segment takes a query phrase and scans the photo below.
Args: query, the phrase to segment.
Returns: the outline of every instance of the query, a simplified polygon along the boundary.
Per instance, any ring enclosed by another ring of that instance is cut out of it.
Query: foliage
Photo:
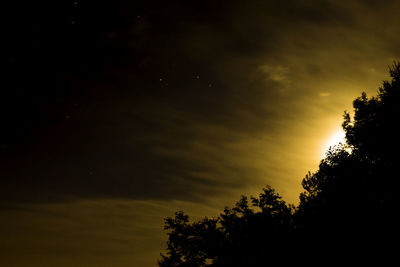
[[[277,193],[270,187],[265,187],[258,198],[254,197],[248,198],[243,195],[233,208],[225,208],[218,218],[212,219],[207,218],[193,223],[189,223],[189,217],[182,212],[176,212],[174,218],[165,218],[165,229],[170,231],[167,246],[167,255],[161,255],[163,259],[159,262],[159,266],[242,266],[255,264],[266,257],[273,257],[275,250],[281,249],[291,230],[291,219],[293,208],[287,205]],[[265,255],[265,248],[271,251],[271,255]]]

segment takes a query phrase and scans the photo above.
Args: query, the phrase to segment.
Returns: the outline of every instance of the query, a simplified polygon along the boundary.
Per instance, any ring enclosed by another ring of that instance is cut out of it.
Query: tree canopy
[[[304,190],[300,195],[300,204],[296,207],[287,204],[277,192],[269,186],[265,187],[258,197],[242,197],[233,208],[227,208],[216,218],[206,218],[190,223],[189,216],[180,211],[175,216],[165,219],[165,228],[168,232],[167,250],[166,255],[161,254],[160,266],[265,266],[275,262],[283,263],[289,260],[305,261],[323,258],[326,265],[329,260],[337,260],[350,256],[364,260],[389,254],[392,240],[396,231],[399,176],[397,166],[399,161],[400,141],[399,135],[400,111],[399,99],[400,95],[400,64],[396,62],[389,68],[391,81],[384,81],[376,96],[368,98],[365,92],[353,102],[354,112],[353,118],[345,111],[342,127],[346,134],[346,142],[330,149],[320,163],[317,171],[306,175],[302,182]]]

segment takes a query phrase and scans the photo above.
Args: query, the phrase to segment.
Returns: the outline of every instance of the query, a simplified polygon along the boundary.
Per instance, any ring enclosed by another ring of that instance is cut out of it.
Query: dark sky
[[[162,229],[164,217],[173,215],[174,210],[183,209],[194,216],[215,215],[225,206],[233,204],[241,194],[256,194],[267,184],[272,185],[289,203],[297,203],[301,180],[309,170],[315,170],[332,138],[339,134],[344,110],[351,110],[351,101],[363,91],[373,95],[387,75],[387,67],[400,55],[399,18],[400,4],[396,1],[255,1],[177,1],[105,1],[14,1],[6,5],[6,31],[2,34],[6,47],[2,52],[3,78],[0,114],[2,129],[0,136],[0,252],[4,266],[154,266],[167,237]]]

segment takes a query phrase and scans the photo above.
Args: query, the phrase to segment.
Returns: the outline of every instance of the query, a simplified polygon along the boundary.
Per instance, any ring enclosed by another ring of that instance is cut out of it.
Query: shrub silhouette
[[[227,208],[216,218],[202,220],[190,223],[189,217],[182,212],[177,212],[174,218],[165,218],[165,228],[168,232],[167,252],[159,262],[159,266],[265,266],[275,262],[284,263],[291,260],[299,262],[318,262],[323,265],[335,261],[352,258],[361,261],[390,255],[392,243],[397,230],[398,193],[399,177],[397,167],[399,161],[400,141],[399,137],[400,109],[400,65],[396,61],[389,69],[392,81],[384,81],[376,96],[369,99],[365,93],[353,101],[354,119],[345,111],[343,126],[346,136],[346,144],[341,144],[330,149],[315,173],[308,173],[302,181],[303,191],[300,195],[300,204],[296,207],[287,205],[271,187],[267,186],[258,197],[242,197],[233,208]]]

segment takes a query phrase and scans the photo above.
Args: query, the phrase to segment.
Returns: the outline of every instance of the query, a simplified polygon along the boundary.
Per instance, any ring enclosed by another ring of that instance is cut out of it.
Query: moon
[[[341,129],[337,129],[339,130],[334,131],[326,140],[323,145],[321,153],[324,158],[326,152],[328,151],[330,147],[332,147],[341,143],[344,144],[346,143],[345,138],[345,132]]]

